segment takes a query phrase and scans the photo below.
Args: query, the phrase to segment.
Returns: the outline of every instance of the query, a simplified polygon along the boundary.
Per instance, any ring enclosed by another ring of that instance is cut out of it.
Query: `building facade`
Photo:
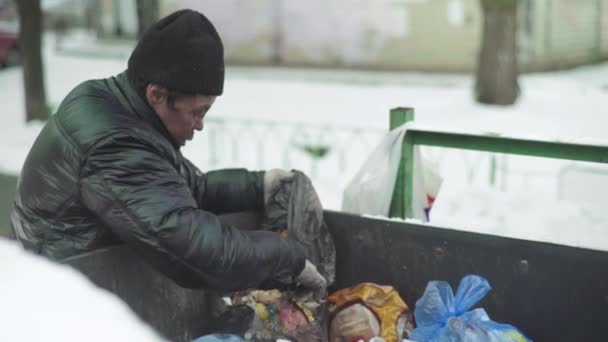
[[[475,69],[482,34],[483,18],[478,0],[226,0],[160,0],[160,16],[182,8],[192,8],[203,12],[214,22],[224,41],[226,58],[229,63],[246,64],[356,68],[401,70],[469,72]],[[518,0],[518,48],[519,66],[522,71],[552,70],[596,62],[608,58],[608,0]],[[99,31],[106,36],[119,31],[122,36],[135,37],[137,32],[136,0],[80,0],[96,1],[99,8]]]
[[[383,69],[449,71],[470,71],[475,68],[483,21],[479,0],[258,0],[164,0],[161,13],[165,14],[180,8],[194,8],[208,15],[218,28],[224,40],[227,60],[234,63],[301,65],[325,67],[354,67]],[[520,0],[518,11],[519,49],[519,63],[522,70],[547,70],[590,63],[608,58],[608,0]]]

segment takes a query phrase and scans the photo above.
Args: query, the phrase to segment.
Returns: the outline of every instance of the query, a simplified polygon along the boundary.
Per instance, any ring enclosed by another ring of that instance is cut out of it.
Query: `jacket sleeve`
[[[245,169],[228,169],[213,171],[202,173],[195,165],[185,158],[184,158],[186,169],[193,195],[200,208],[218,214],[242,211],[259,211],[264,209],[263,180],[264,171],[249,171]]]
[[[222,290],[233,290],[256,287],[269,280],[293,277],[304,268],[305,256],[304,247],[294,240],[283,238],[271,232],[259,231],[241,231],[232,227],[222,225],[215,215],[199,208],[186,182],[169,161],[162,157],[152,144],[139,141],[135,138],[126,136],[109,138],[89,152],[83,167],[80,182],[81,195],[84,203],[114,235],[126,243],[155,267],[181,285],[187,287],[207,287]]]

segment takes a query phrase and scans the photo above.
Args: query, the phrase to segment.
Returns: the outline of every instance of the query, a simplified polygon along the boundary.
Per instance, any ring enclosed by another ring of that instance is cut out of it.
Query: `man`
[[[76,87],[62,102],[56,114],[50,118],[34,144],[25,162],[19,182],[12,222],[16,236],[26,248],[55,259],[61,259],[122,241],[153,265],[179,284],[190,287],[207,287],[224,290],[252,288],[279,281],[284,283],[297,282],[318,292],[325,291],[326,282],[313,265],[305,260],[304,248],[294,240],[264,231],[244,232],[220,223],[216,214],[246,210],[263,210],[265,195],[290,174],[286,171],[252,172],[241,169],[215,171],[203,174],[181,154],[180,149],[198,131],[203,130],[203,119],[223,90],[224,72],[223,47],[218,33],[206,17],[196,11],[182,10],[163,18],[145,33],[130,56],[126,72],[104,80],[90,80]]]

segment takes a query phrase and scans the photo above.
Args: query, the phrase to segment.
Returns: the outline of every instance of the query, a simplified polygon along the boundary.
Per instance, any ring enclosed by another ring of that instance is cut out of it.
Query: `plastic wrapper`
[[[262,229],[274,231],[285,237],[289,237],[299,242],[305,247],[307,259],[311,261],[326,279],[329,286],[333,283],[335,276],[335,248],[331,234],[323,218],[323,208],[311,181],[306,175],[301,172],[294,170],[292,179],[282,181],[280,186],[269,196],[269,200],[266,205]]]
[[[345,307],[341,310],[331,319],[331,323],[329,325],[329,335],[331,341],[340,341],[344,340],[349,341],[361,339],[367,341],[372,337],[380,335],[380,323],[372,311],[366,308],[363,304],[356,303]]]
[[[328,297],[329,323],[329,342],[348,342],[361,340],[368,341],[375,337],[381,337],[388,342],[396,342],[409,335],[412,328],[411,312],[408,306],[401,298],[396,290],[390,286],[382,286],[370,283],[364,283],[354,287],[337,291]]]
[[[240,337],[236,335],[226,334],[215,334],[211,335],[206,335],[198,338],[192,341],[193,342],[243,342],[244,340]]]

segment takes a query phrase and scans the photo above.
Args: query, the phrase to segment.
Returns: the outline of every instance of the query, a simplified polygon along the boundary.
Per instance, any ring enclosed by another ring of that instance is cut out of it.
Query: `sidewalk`
[[[49,35],[51,44],[52,43],[57,54],[62,54],[74,57],[91,57],[100,58],[123,59],[128,58],[136,43],[134,40],[118,39],[104,39],[98,38],[94,32],[80,31],[70,31],[60,38],[55,34]]]

